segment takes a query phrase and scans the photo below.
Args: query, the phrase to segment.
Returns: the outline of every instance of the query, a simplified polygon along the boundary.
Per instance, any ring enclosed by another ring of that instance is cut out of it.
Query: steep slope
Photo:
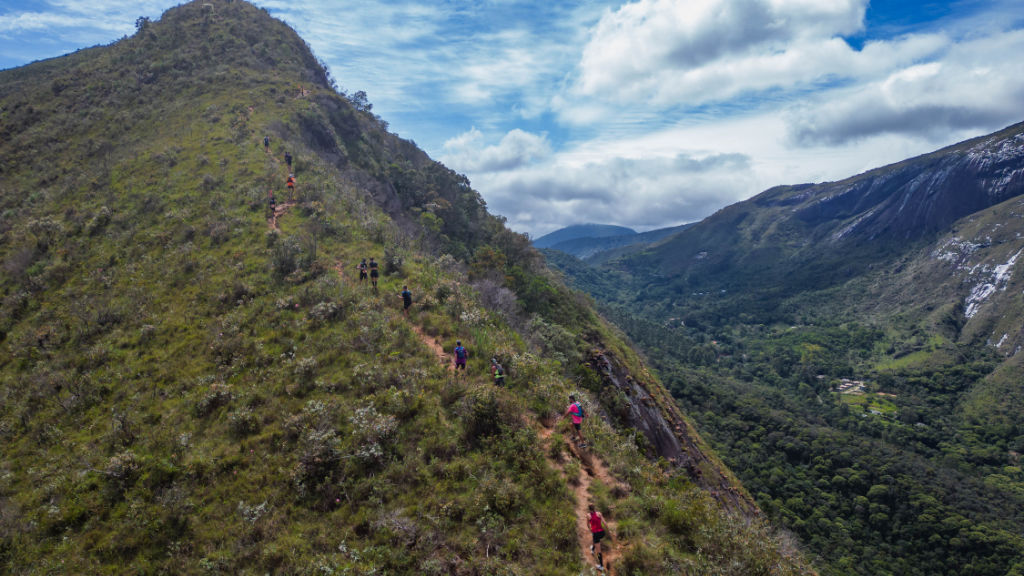
[[[612,521],[613,573],[799,574],[813,571],[759,520],[730,474],[698,438],[639,359],[584,301],[545,272],[526,238],[506,230],[465,180],[390,133],[360,98],[339,95],[304,43],[286,26],[245,2],[210,0],[183,4],[116,44],[0,73],[0,264],[0,565],[5,573],[255,573],[578,574],[592,563],[574,528],[585,496]],[[590,417],[584,429],[592,445],[584,454],[564,448],[569,426],[559,416],[571,391],[583,399]],[[438,362],[437,345],[450,350],[458,338],[470,348],[469,371],[457,376]],[[369,255],[380,260],[379,287],[358,279],[355,265]],[[497,389],[489,380],[486,360],[493,356],[506,364],[509,386]],[[408,284],[414,295],[412,308],[403,314],[399,290]],[[294,194],[284,188],[289,171],[298,179]],[[276,194],[279,210],[267,209],[268,190]],[[657,459],[669,449],[678,460]]]

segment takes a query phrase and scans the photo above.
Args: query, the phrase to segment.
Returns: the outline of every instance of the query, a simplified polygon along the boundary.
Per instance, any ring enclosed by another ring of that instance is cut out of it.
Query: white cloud
[[[80,47],[93,44],[113,41],[116,37],[132,33],[136,19],[141,16],[156,17],[165,9],[174,4],[165,0],[151,1],[135,1],[117,0],[101,2],[78,0],[52,0],[46,3],[52,9],[44,11],[25,11],[0,14],[0,35],[10,38],[18,38],[20,34],[33,34],[33,39],[39,31],[45,31],[44,38],[50,41],[55,37]]]
[[[1024,31],[1018,30],[965,41],[953,45],[942,59],[896,69],[882,79],[840,90],[834,90],[809,99],[792,108],[788,114],[790,140],[803,146],[844,144],[881,134],[904,134],[948,143],[952,134],[967,130],[982,131],[995,129],[1021,120],[1021,112],[1024,108],[1024,61],[1007,54],[1024,54]]]
[[[644,229],[674,225],[702,218],[719,207],[745,197],[752,184],[750,158],[739,154],[676,153],[671,155],[623,155],[610,157],[608,150],[591,149],[587,146],[512,170],[469,172],[476,188],[486,191],[488,206],[507,217],[511,227],[538,235],[572,223],[605,222]],[[475,135],[461,144],[475,143]]]
[[[76,16],[62,14],[29,12],[0,15],[0,32],[15,32],[51,29],[55,27],[70,27],[80,24],[80,19]]]
[[[773,185],[837,179],[1018,122],[1024,105],[1024,41],[1018,0],[952,4],[948,18],[931,23],[895,22],[903,35],[865,29],[867,0],[583,0],[576,2],[441,2],[370,0],[343,7],[328,0],[256,0],[294,28],[330,66],[343,89],[366,91],[377,112],[405,137],[412,138],[454,169],[466,173],[494,211],[507,216],[514,227],[537,234],[572,222],[595,221],[647,228],[694,220]],[[181,0],[39,0],[20,12],[0,9],[0,63],[12,65],[131,34],[137,16],[154,17]],[[872,38],[856,49],[843,38]]]
[[[503,137],[498,145],[490,146],[483,146],[484,136],[480,131],[474,128],[468,132],[451,139],[445,143],[442,161],[461,170],[472,173],[508,171],[525,166],[537,159],[550,154],[550,145],[544,135],[536,135],[517,129],[512,130]]]
[[[861,28],[867,0],[839,0],[831,2],[816,2],[805,0],[641,0],[606,14],[596,26],[582,56],[575,88],[578,94],[622,100],[644,99],[663,104],[684,98],[690,104],[733,95],[748,90],[788,84],[796,73],[800,82],[836,71],[814,64],[822,52],[834,56],[851,49],[838,37],[856,32]]]
[[[559,59],[554,55],[563,50],[554,43],[537,37],[525,30],[513,30],[474,39],[475,49],[463,51],[463,55],[456,59],[459,64],[454,70],[454,92],[450,95],[455,102],[476,105],[493,103],[494,99],[511,93],[528,100],[539,92],[538,88],[551,83],[551,78],[557,76]],[[536,98],[524,109],[527,115],[537,114],[539,108],[547,104],[543,96]]]
[[[705,119],[652,130],[630,137],[605,137],[586,141],[510,170],[487,172],[482,162],[470,163],[467,158],[451,154],[441,159],[452,168],[466,173],[494,211],[507,217],[511,227],[537,236],[569,224],[587,222],[617,224],[643,230],[700,220],[725,205],[743,200],[776,185],[836,180],[936,149],[935,142],[908,134],[884,134],[867,137],[863,146],[815,146],[794,151],[787,137],[789,127],[781,114],[771,111],[727,119]],[[450,141],[449,151],[490,149],[480,131],[472,130]],[[964,131],[947,134],[948,143],[975,135]]]

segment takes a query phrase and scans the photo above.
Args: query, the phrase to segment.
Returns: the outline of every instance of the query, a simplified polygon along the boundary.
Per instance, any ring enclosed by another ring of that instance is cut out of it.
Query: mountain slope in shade
[[[898,256],[931,240],[961,218],[1024,193],[1024,123],[1002,131],[835,183],[778,187],[724,209],[622,265],[642,273],[642,278],[663,278],[683,291],[743,290],[771,286],[782,296],[797,290],[832,286],[858,275],[882,259]]]

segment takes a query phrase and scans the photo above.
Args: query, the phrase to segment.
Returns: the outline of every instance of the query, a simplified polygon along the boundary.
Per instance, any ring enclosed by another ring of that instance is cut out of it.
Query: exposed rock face
[[[915,239],[943,230],[960,218],[1024,193],[1024,125],[1017,125],[1015,133],[996,135],[871,172],[840,182],[820,185],[811,190],[806,202],[796,210],[796,217],[813,227],[831,223],[843,223],[829,235],[834,242],[849,239]]]
[[[617,411],[617,415],[626,425],[643,433],[652,452],[649,457],[661,457],[673,464],[677,471],[686,473],[692,481],[706,490],[729,509],[747,516],[757,516],[761,513],[751,496],[736,487],[738,483],[728,477],[722,464],[708,457],[695,430],[681,415],[673,400],[667,396],[653,395],[648,387],[628,373],[625,367],[608,354],[595,350],[589,361],[589,366],[599,373],[607,386],[612,386],[623,392],[629,400],[624,410]]]

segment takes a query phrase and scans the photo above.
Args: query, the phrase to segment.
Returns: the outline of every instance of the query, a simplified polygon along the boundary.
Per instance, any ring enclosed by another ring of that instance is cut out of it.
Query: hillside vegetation
[[[663,242],[597,268],[559,254],[550,260],[599,300],[607,315],[641,346],[687,412],[770,517],[790,528],[817,558],[823,574],[949,574],[1002,576],[1024,572],[1024,477],[1019,456],[1024,450],[1021,342],[1024,335],[1024,279],[1017,263],[1024,248],[1024,124],[840,182],[777,188],[731,207]]]
[[[578,528],[581,508],[591,500],[612,525],[612,574],[813,574],[792,546],[772,533],[729,473],[703,445],[638,358],[588,304],[547,273],[526,238],[508,231],[465,180],[389,132],[361,93],[340,93],[305,45],[288,27],[245,2],[209,0],[181,5],[118,43],[0,73],[0,450],[0,568],[10,574],[579,574],[594,565]],[[563,412],[570,392],[584,400],[589,450],[570,446]],[[469,370],[456,378],[437,348],[450,351],[458,338],[470,349]],[[355,265],[373,255],[382,265],[378,290],[358,279]],[[659,432],[687,461],[663,459],[646,433]],[[487,369],[491,356],[505,363],[508,385],[495,388]],[[298,183],[293,199],[285,188],[289,151]],[[414,304],[404,316],[399,292],[407,284]],[[675,425],[639,430],[638,418]],[[277,213],[266,207],[269,190],[276,192]],[[634,398],[616,385],[628,380]]]

